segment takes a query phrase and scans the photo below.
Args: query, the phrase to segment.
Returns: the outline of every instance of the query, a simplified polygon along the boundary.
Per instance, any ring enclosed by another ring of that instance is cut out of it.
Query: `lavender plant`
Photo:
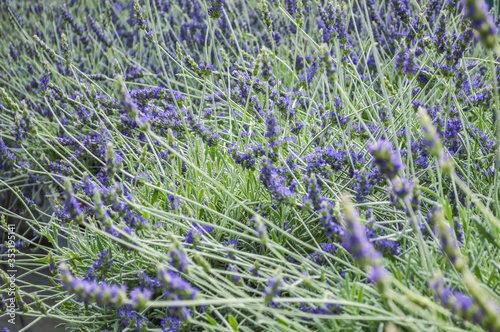
[[[0,318],[7,322],[4,331],[25,331],[44,317],[58,318],[69,331],[500,331],[500,265],[497,261],[500,247],[500,129],[498,21],[484,0],[351,1],[295,0],[77,0],[53,3],[3,0],[0,20],[0,213],[2,268],[9,270],[11,253],[20,255],[15,264],[18,279],[30,275],[41,277],[49,270],[51,286],[19,282],[13,287],[5,271],[0,289]],[[8,320],[11,312],[36,319],[29,326],[15,326]]]

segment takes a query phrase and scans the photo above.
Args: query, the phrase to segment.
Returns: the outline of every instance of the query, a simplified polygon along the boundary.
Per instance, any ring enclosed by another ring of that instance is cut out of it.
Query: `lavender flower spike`
[[[458,243],[455,237],[452,229],[449,225],[445,220],[445,216],[441,210],[437,209],[437,210],[433,212],[433,219],[437,221],[435,228],[435,234],[439,237],[442,249],[451,262],[458,271],[464,271],[465,267],[465,262],[462,257]]]
[[[221,17],[223,13],[223,6],[225,2],[225,0],[209,0],[208,3],[209,9],[208,7],[208,12],[209,16],[213,19],[217,19]]]
[[[423,107],[418,107],[418,114],[423,128],[426,146],[430,154],[431,154],[438,158],[442,157],[443,151],[442,144],[440,135],[437,132],[434,126],[430,117],[427,112]]]
[[[489,331],[500,331],[500,307],[484,294],[470,272],[466,272],[464,278],[467,286],[471,292],[472,296],[467,295],[459,291],[455,291],[445,285],[444,279],[441,270],[435,273],[433,279],[429,282],[429,286],[435,293],[437,297],[443,305],[449,309],[456,315],[461,318],[480,325],[484,327]]]
[[[188,274],[188,267],[190,263],[187,256],[179,245],[171,244],[170,248],[169,253],[170,264],[174,267],[181,272]]]
[[[118,83],[118,93],[121,103],[122,108],[126,111],[126,113],[130,118],[135,119],[138,113],[138,107],[134,100],[130,97],[129,91],[127,90],[123,76],[117,74],[116,79]]]
[[[374,162],[379,168],[381,173],[385,175],[390,179],[392,179],[403,169],[403,165],[401,161],[392,148],[392,144],[388,141],[383,140],[379,140],[374,143],[370,143],[368,146],[369,153],[373,156]]]
[[[350,200],[345,196],[341,196],[341,202],[344,208],[344,221],[346,225],[346,230],[343,237],[343,245],[345,249],[349,251],[361,267],[369,271],[369,277],[370,281],[378,285],[382,285],[384,279],[388,272],[380,264],[382,256],[374,247],[372,243],[368,239],[365,233],[365,229],[361,223],[357,212]]]
[[[488,6],[484,0],[465,0],[465,17],[469,19],[472,23],[472,25],[477,31],[481,39],[487,48],[491,48],[498,47],[498,42],[497,37],[498,29],[494,21],[492,15],[488,11]]]
[[[180,275],[169,269],[167,265],[163,264],[159,264],[157,268],[158,274],[158,278],[160,282],[167,292],[168,296],[170,296],[176,299],[194,299],[199,297],[199,291],[188,282],[183,279]]]
[[[346,232],[344,233],[343,242],[344,248],[348,250],[360,265],[363,267],[369,266],[370,264],[375,263],[380,259],[381,255],[375,249],[373,245],[366,236],[364,228],[359,219],[359,215],[349,199],[345,196],[340,199],[344,208],[344,221],[346,224]]]
[[[110,181],[114,181],[114,175],[117,173],[118,169],[118,165],[115,156],[113,148],[113,144],[109,141],[106,146],[106,156],[105,160],[106,162],[106,166],[105,171],[106,169],[106,175],[109,177]]]
[[[177,273],[169,269],[168,265],[159,263],[157,267],[158,277],[160,283],[165,291],[165,297],[169,300],[175,301],[178,300],[193,300],[201,297],[197,288],[193,287],[190,283],[186,281]],[[186,306],[180,306],[178,307],[172,307],[171,309],[179,318],[186,319],[190,316],[191,312]]]
[[[76,295],[79,300],[87,302],[95,302],[100,306],[107,306],[112,305],[119,306],[128,301],[125,291],[126,287],[125,286],[109,285],[103,282],[99,284],[95,281],[87,280],[76,278],[70,273],[68,265],[64,262],[59,265],[60,274],[63,287],[71,293]]]
[[[153,292],[149,289],[142,289],[138,287],[136,287],[130,292],[130,296],[133,303],[137,310],[141,311],[146,307],[147,303],[147,302],[151,297]]]
[[[475,302],[473,299],[463,293],[451,289],[447,287],[445,287],[442,273],[440,271],[435,273],[434,278],[429,282],[429,286],[435,293],[443,305],[454,311],[454,313],[461,317],[474,322],[480,322],[484,317],[484,313]]]
[[[465,271],[464,276],[464,282],[471,294],[474,299],[485,314],[485,319],[481,322],[485,328],[489,331],[500,331],[500,307],[498,302],[494,300],[484,291],[484,287],[480,285],[475,276],[469,271]]]
[[[70,217],[78,224],[83,223],[84,219],[82,210],[80,207],[78,202],[73,193],[72,187],[71,183],[69,179],[65,179],[64,184],[65,189],[63,192],[63,204]]]
[[[283,286],[282,278],[279,270],[275,274],[268,279],[268,284],[265,288],[264,293],[264,300],[266,304],[270,303],[272,300],[272,298],[279,295],[279,288]]]

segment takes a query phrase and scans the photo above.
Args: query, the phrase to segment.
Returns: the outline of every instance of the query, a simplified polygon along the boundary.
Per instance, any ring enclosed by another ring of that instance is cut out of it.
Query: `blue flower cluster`
[[[0,17],[1,38],[0,49],[0,234],[8,234],[15,224],[17,240],[0,244],[1,257],[26,248],[37,249],[33,265],[47,268],[59,280],[50,291],[74,295],[57,308],[57,317],[68,318],[73,329],[103,331],[256,330],[283,329],[318,330],[377,330],[383,327],[374,317],[385,312],[384,320],[393,321],[401,329],[472,329],[472,324],[498,331],[495,257],[500,223],[500,149],[499,22],[484,0],[376,0],[337,2],[302,0],[106,0],[68,3],[56,6],[33,2],[3,2]],[[26,311],[32,300],[41,316],[49,311],[40,300],[20,287],[15,295],[16,310]],[[70,319],[84,304],[92,320]],[[446,276],[428,281],[438,266]],[[8,300],[0,294],[0,311],[7,310]]]

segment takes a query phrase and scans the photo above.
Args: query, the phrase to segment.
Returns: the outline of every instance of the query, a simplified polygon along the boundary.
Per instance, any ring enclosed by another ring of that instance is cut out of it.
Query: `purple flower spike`
[[[174,317],[169,317],[167,316],[166,318],[162,320],[161,324],[162,330],[164,332],[178,332],[182,331],[182,328],[181,323],[178,318]]]
[[[265,288],[264,291],[264,295],[265,303],[267,304],[271,302],[272,302],[272,298],[276,296],[279,296],[280,293],[279,288],[284,286],[283,285],[282,279],[279,273],[279,272],[275,275],[271,276],[268,280],[268,284]]]
[[[342,202],[345,210],[344,219],[346,226],[346,231],[344,232],[343,243],[344,248],[349,251],[361,266],[367,266],[376,262],[381,256],[375,249],[372,243],[368,239],[365,233],[365,230],[359,219],[358,213],[348,200],[345,197]]]
[[[398,197],[403,199],[407,197],[411,194],[413,193],[413,189],[414,185],[413,181],[411,181],[405,178],[400,178],[398,179],[393,179],[392,182],[392,189],[394,193]]]
[[[378,284],[383,278],[389,274],[389,273],[384,267],[380,266],[375,266],[370,272],[368,276],[368,280],[373,283],[376,284]]]
[[[84,219],[83,216],[82,210],[79,203],[74,195],[72,190],[72,186],[68,178],[65,181],[65,189],[63,192],[63,204],[66,210],[69,215],[77,224],[82,223]]]
[[[63,287],[71,293],[76,295],[77,299],[86,302],[95,302],[100,306],[104,307],[105,306],[114,305],[118,306],[127,301],[126,292],[126,286],[110,285],[103,282],[99,284],[95,281],[89,280],[84,280],[74,277],[70,272],[67,265],[64,262],[59,265],[60,274]]]
[[[142,289],[138,287],[133,289],[130,293],[130,297],[136,309],[140,311],[142,310],[146,307],[147,303],[147,301],[151,298],[152,294],[152,291],[148,289]]]
[[[494,21],[492,15],[488,11],[488,6],[484,0],[465,0],[465,17],[471,20],[473,26],[478,32],[481,39],[485,44],[486,47],[491,48],[495,47],[498,44],[496,36],[498,32],[498,29]]]
[[[388,141],[380,140],[374,143],[370,143],[368,146],[369,153],[373,156],[374,162],[379,168],[381,173],[385,175],[390,179],[392,179],[403,169],[403,165],[401,161],[392,148],[392,144]]]
[[[388,274],[384,267],[381,266],[380,263],[382,256],[374,247],[373,243],[366,237],[365,229],[361,223],[358,214],[356,210],[348,198],[342,196],[341,201],[344,208],[344,220],[346,224],[346,230],[343,238],[344,248],[349,251],[354,258],[361,266],[369,271],[369,280],[380,286],[383,286],[383,279]]]
[[[187,273],[188,269],[189,262],[186,254],[180,249],[176,249],[174,245],[169,252],[170,264],[174,267],[181,272]]]
[[[499,323],[498,318],[500,314],[500,309],[497,304],[494,303],[487,300],[482,303],[488,306],[486,310],[476,298],[467,295],[459,291],[457,291],[445,286],[445,282],[441,272],[437,272],[434,277],[429,283],[429,287],[432,289],[443,306],[449,309],[457,316],[474,323],[479,324],[486,328],[489,331],[497,331],[499,327]]]
[[[195,299],[199,297],[199,293],[198,289],[194,287],[188,282],[183,279],[180,275],[173,271],[168,269],[168,266],[164,264],[159,264],[157,268],[158,274],[158,278],[165,291],[165,297],[170,300],[191,300]],[[184,306],[174,307],[173,306],[172,311],[176,313],[180,318],[185,319],[190,315],[190,310]]]
[[[460,271],[465,268],[465,262],[462,257],[459,245],[455,237],[453,230],[449,225],[442,211],[438,209],[433,213],[433,218],[436,220],[435,229],[434,231],[440,240],[442,250],[445,255],[449,258],[450,262],[454,265],[456,269]]]
[[[209,0],[208,3],[209,8],[208,9],[208,15],[213,19],[217,19],[221,17],[223,13],[223,6],[225,2],[225,0]]]

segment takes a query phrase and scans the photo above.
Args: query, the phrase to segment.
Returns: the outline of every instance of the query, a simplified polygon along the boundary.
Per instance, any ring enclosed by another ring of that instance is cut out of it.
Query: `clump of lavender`
[[[496,74],[497,23],[482,1],[403,0],[338,2],[294,0],[181,0],[123,1],[70,1],[59,8],[44,2],[3,2],[0,14],[1,39],[0,48],[0,228],[2,257],[25,275],[50,270],[54,286],[37,285],[35,294],[26,293],[28,285],[18,280],[11,297],[6,273],[0,291],[0,319],[16,310],[16,315],[56,315],[72,330],[112,331],[269,330],[379,330],[381,312],[385,328],[444,330],[499,330],[495,284],[498,272],[495,265],[500,206],[498,196],[498,78]],[[438,266],[448,278],[430,290],[426,277]],[[356,199],[354,204],[339,195],[344,192]],[[467,270],[466,258],[474,268],[475,278]],[[53,308],[56,297],[63,301]]]

